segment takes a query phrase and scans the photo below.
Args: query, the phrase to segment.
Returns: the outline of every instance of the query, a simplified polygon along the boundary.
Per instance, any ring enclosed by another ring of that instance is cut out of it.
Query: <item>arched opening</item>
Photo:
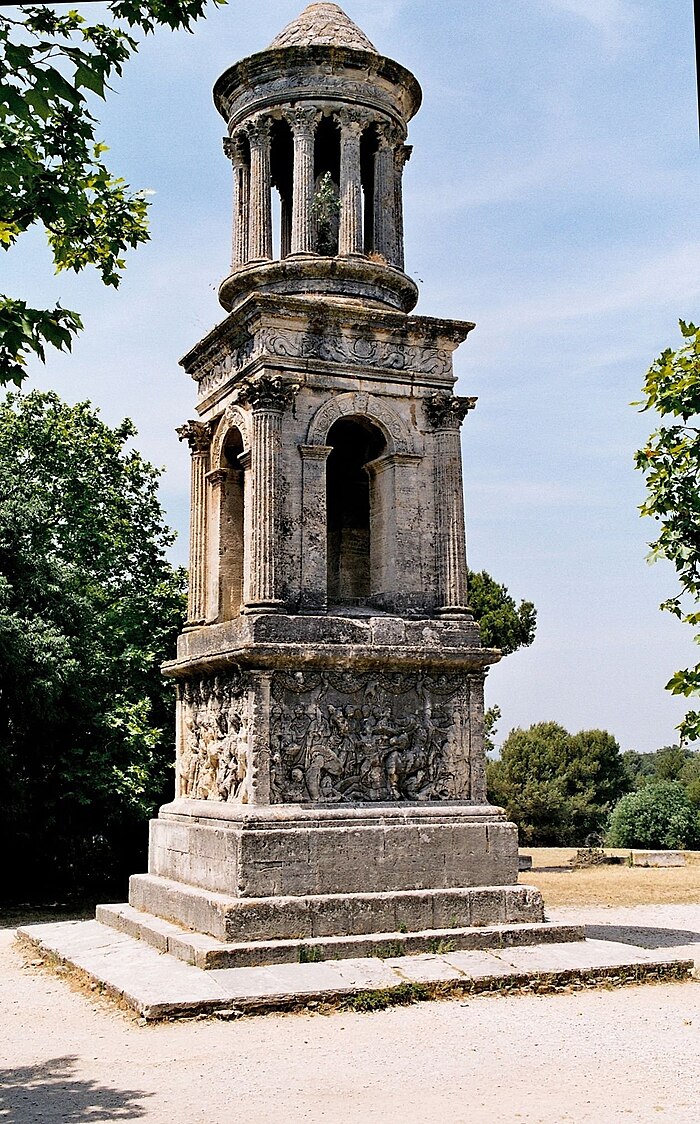
[[[333,448],[327,459],[326,485],[327,489],[327,585],[329,604],[361,604],[369,599],[376,587],[376,576],[373,572],[372,527],[376,529],[378,512],[372,510],[372,490],[366,466],[380,456],[386,447],[385,438],[379,429],[363,418],[352,417],[338,419],[328,433],[327,444]]]
[[[273,229],[273,257],[284,259],[290,252],[291,246],[293,176],[293,135],[289,124],[282,120],[275,120],[272,125],[271,136],[270,162],[271,182],[277,193],[277,199],[273,194],[272,207]]]
[[[378,146],[376,129],[374,125],[369,125],[361,135],[360,152],[361,180],[363,199],[363,225],[364,253],[369,254],[375,249],[374,211],[375,179],[375,157]]]
[[[321,120],[315,133],[314,164],[314,196],[312,210],[314,225],[314,244],[316,252],[325,256],[334,256],[338,254],[340,205],[339,196],[340,172],[340,130],[333,118],[325,115]]]
[[[224,442],[221,458],[221,468],[226,470],[221,505],[219,556],[219,602],[221,619],[228,620],[239,615],[243,601],[244,571],[244,470],[238,459],[244,448],[241,432],[236,428],[231,428]]]

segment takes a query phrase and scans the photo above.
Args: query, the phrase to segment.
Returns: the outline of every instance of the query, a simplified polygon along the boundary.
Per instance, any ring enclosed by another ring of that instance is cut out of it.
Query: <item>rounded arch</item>
[[[323,446],[327,444],[327,438],[332,425],[342,418],[357,417],[364,418],[375,425],[385,437],[388,454],[402,453],[415,455],[418,451],[416,447],[415,436],[408,425],[393,407],[383,399],[361,392],[348,392],[329,399],[316,412],[311,420],[307,435],[307,446]]]
[[[230,432],[234,428],[239,430],[243,444],[243,452],[248,451],[251,446],[251,440],[249,418],[244,411],[236,406],[231,406],[225,412],[220,419],[212,442],[210,460],[212,470],[229,467],[225,462],[224,451]]]

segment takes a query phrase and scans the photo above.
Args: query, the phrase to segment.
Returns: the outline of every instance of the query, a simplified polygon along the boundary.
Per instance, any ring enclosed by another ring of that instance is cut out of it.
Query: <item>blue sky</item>
[[[424,103],[410,130],[414,153],[405,173],[407,271],[420,282],[419,313],[476,320],[478,326],[457,354],[458,393],[479,395],[479,406],[464,424],[465,486],[469,560],[538,606],[539,624],[535,645],[491,669],[486,698],[502,708],[499,739],[513,726],[554,718],[572,730],[602,726],[615,734],[623,749],[650,750],[672,741],[684,707],[662,689],[673,670],[696,660],[689,630],[658,610],[659,601],[676,590],[672,569],[644,562],[654,524],[637,516],[644,485],[631,460],[655,422],[631,407],[654,355],[678,341],[677,319],[700,316],[697,134],[692,12],[690,0],[363,0],[345,0],[343,7],[378,48],[413,70],[424,89]],[[303,7],[303,0],[233,0],[187,35],[162,32],[145,42],[100,114],[111,166],[134,186],[152,189],[152,242],[132,255],[120,290],[103,290],[95,274],[54,278],[41,232],[31,233],[2,263],[2,289],[38,305],[56,298],[80,311],[87,327],[70,357],[51,355],[46,366],[33,365],[27,387],[53,388],[70,401],[90,398],[111,424],[129,414],[139,429],[138,447],[166,471],[162,494],[170,522],[181,532],[175,557],[186,560],[189,459],[173,430],[194,412],[194,386],[178,366],[178,358],[223,315],[215,294],[229,262],[231,201],[230,166],[220,149],[224,126],[210,101],[213,81],[234,60],[259,50]]]

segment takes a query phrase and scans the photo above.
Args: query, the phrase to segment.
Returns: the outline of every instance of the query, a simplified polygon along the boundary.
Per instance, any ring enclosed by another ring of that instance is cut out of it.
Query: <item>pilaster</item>
[[[461,423],[469,410],[473,409],[477,399],[435,394],[426,400],[426,411],[429,422],[434,430],[434,473],[436,520],[437,580],[438,606],[445,611],[467,609],[467,572],[460,432]]]
[[[206,554],[207,528],[206,475],[208,471],[212,432],[208,423],[191,420],[176,430],[180,440],[187,440],[191,451],[191,497],[189,547],[188,626],[202,623],[206,615],[206,589],[207,577]]]

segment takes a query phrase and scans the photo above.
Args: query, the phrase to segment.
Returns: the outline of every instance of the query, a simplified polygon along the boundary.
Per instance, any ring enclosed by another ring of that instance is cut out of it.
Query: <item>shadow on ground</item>
[[[648,949],[670,948],[684,946],[692,944],[700,944],[700,933],[696,931],[690,931],[639,926],[599,924],[585,924],[585,933],[587,938],[624,943]]]
[[[95,903],[89,903],[80,903],[74,906],[67,904],[37,906],[25,904],[0,906],[0,929],[17,928],[25,925],[49,923],[72,920],[82,920],[95,918]]]
[[[75,1077],[73,1073],[78,1058],[71,1056],[53,1058],[41,1064],[0,1070],[0,1120],[9,1124],[26,1124],[30,1121],[60,1121],[69,1124],[89,1124],[93,1122],[124,1120],[130,1121],[143,1118],[146,1110],[140,1102],[152,1093],[109,1088],[89,1079]]]

